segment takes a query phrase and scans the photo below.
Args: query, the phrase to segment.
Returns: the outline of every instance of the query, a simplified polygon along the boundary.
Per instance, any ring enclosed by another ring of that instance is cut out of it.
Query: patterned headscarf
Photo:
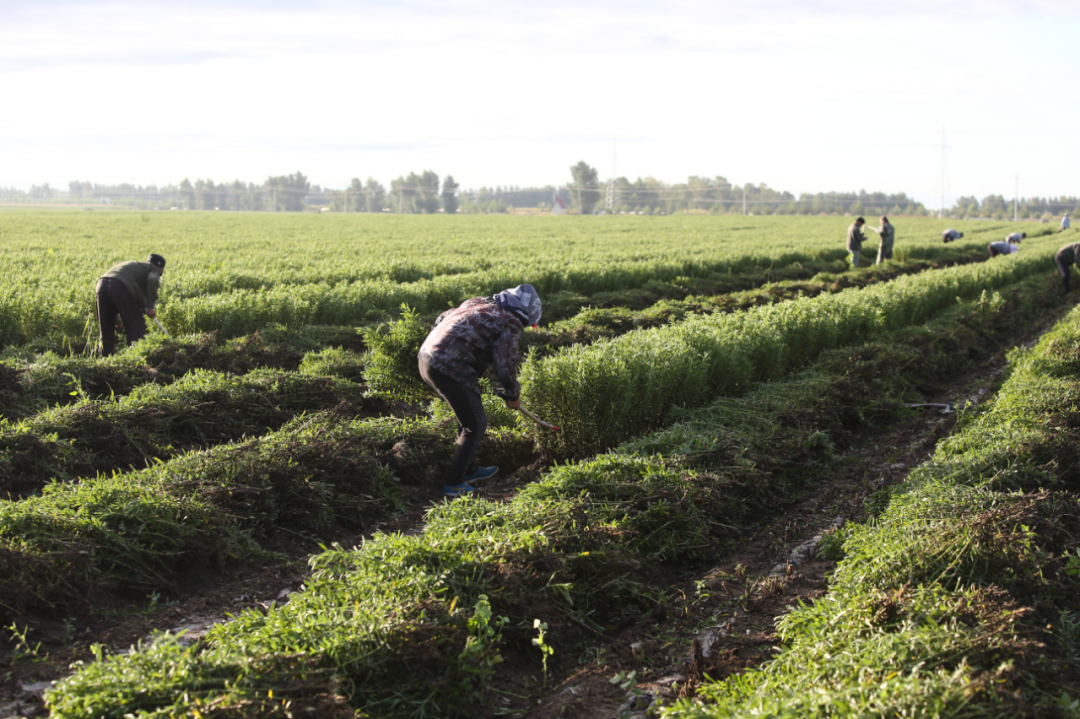
[[[541,316],[541,303],[538,293],[531,284],[523,284],[514,288],[508,289],[495,295],[494,298],[497,305],[512,312],[519,317],[526,326],[536,326]]]

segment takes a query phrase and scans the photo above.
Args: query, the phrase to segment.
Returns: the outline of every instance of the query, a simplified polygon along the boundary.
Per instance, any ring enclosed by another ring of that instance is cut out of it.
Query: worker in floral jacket
[[[479,379],[492,364],[502,386],[501,395],[510,409],[519,409],[520,386],[517,379],[517,345],[525,326],[535,327],[541,316],[541,301],[533,285],[524,284],[489,297],[479,297],[468,300],[458,307],[444,312],[436,321],[435,326],[422,345],[418,357],[421,377],[451,406],[460,427],[454,455],[444,485],[444,494],[452,498],[474,490],[470,483],[493,477],[499,468],[478,466],[475,459],[476,450],[488,424],[481,398]]]

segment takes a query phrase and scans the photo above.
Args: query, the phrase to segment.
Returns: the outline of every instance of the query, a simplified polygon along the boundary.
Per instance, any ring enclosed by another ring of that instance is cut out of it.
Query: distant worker
[[[990,258],[993,258],[999,255],[1007,255],[1018,252],[1019,248],[1019,244],[1009,241],[992,242],[988,246],[988,250]]]
[[[102,356],[113,355],[116,345],[117,315],[121,321],[129,343],[133,344],[144,337],[147,329],[143,314],[155,319],[159,287],[165,266],[165,258],[156,254],[150,254],[146,262],[129,261],[116,264],[100,277],[96,285],[96,301]]]
[[[451,406],[460,428],[454,453],[443,488],[444,496],[455,497],[474,491],[470,483],[494,477],[499,467],[479,467],[475,460],[477,448],[488,424],[478,381],[492,363],[503,389],[499,392],[509,409],[520,409],[520,386],[517,380],[517,345],[525,326],[535,326],[541,316],[541,303],[537,291],[527,283],[492,296],[469,299],[460,306],[442,313],[418,353],[420,376]]]
[[[1071,225],[1068,213],[1065,213],[1062,218],[1061,223],[1061,231],[1065,231],[1069,229]]]
[[[882,264],[885,260],[892,259],[895,234],[895,230],[885,215],[880,218],[881,225],[880,228],[868,227],[872,230],[878,233],[880,241],[877,259],[877,264]]]
[[[847,234],[846,247],[850,254],[851,268],[856,270],[859,266],[861,247],[866,238],[861,229],[865,222],[864,217],[858,217],[854,223],[849,226]]]
[[[1070,267],[1076,263],[1077,257],[1080,252],[1080,242],[1064,245],[1056,254],[1055,261],[1062,278],[1062,281],[1065,293],[1070,292]]]
[[[943,232],[943,242],[946,243],[957,240],[963,237],[963,233],[960,232],[954,229],[948,229]]]
[[[1008,235],[1005,239],[1005,241],[1010,243],[1019,244],[1022,240],[1026,238],[1026,233],[1019,232],[1015,232]]]

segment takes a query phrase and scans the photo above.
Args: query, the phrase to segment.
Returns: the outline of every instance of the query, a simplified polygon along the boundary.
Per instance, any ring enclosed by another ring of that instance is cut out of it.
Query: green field
[[[1033,222],[1019,255],[988,260],[985,246],[1017,228],[1013,223],[949,221],[966,237],[944,246],[942,220],[897,218],[896,259],[871,267],[877,241],[871,231],[860,270],[845,267],[845,217],[455,217],[12,211],[0,213],[0,270],[10,279],[0,294],[0,492],[0,565],[7,582],[0,613],[11,628],[4,661],[13,687],[32,679],[57,680],[44,699],[52,717],[530,716],[530,706],[568,700],[560,682],[592,666],[599,685],[656,694],[650,713],[674,716],[998,716],[1022,707],[1032,715],[1080,716],[1077,542],[1077,337],[1051,258],[1067,239]],[[415,352],[435,316],[449,306],[526,281],[541,289],[545,318],[523,339],[522,402],[563,429],[546,433],[488,395],[491,426],[479,454],[507,479],[476,497],[448,503],[438,493],[457,427],[415,374]],[[718,576],[738,590],[742,609],[795,589],[796,576],[779,579],[719,572],[732,556],[774,561],[754,540],[793,505],[822,494],[821,511],[801,531],[820,531],[842,505],[851,522],[821,544],[837,569],[817,601],[781,612],[777,658],[722,677],[679,665],[701,627],[718,622],[703,587]],[[875,446],[903,444],[894,428],[915,420],[904,405],[932,398],[984,371],[1004,351],[1058,323],[1035,349],[1013,352],[1012,370],[987,380],[988,400],[965,415],[932,459],[897,481],[848,497],[826,487]],[[166,329],[106,360],[94,357],[93,281],[112,264],[152,252],[168,258],[159,315]],[[149,637],[132,651],[103,638],[134,616],[154,617],[161,602],[199,603],[217,623],[194,644],[172,632]],[[263,571],[307,561],[302,587],[271,602],[231,601]],[[628,631],[646,648],[626,659],[613,648]],[[650,682],[666,673],[682,677],[670,697]],[[657,629],[658,606],[677,618]]]

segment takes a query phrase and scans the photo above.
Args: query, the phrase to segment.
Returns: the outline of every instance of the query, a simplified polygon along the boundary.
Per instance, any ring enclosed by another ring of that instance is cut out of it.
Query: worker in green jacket
[[[1068,244],[1062,247],[1056,254],[1055,261],[1061,275],[1065,293],[1070,292],[1070,267],[1076,263],[1078,255],[1080,255],[1080,242]]]
[[[895,234],[895,229],[886,216],[882,216],[880,219],[881,224],[880,228],[867,227],[879,234],[880,242],[877,258],[877,264],[882,264],[885,260],[892,259]]]
[[[144,337],[147,329],[143,314],[155,319],[160,280],[165,268],[165,258],[156,254],[151,254],[146,262],[129,261],[116,264],[100,277],[96,286],[96,300],[102,356],[108,356],[114,353],[116,344],[117,316],[121,321],[129,343],[136,342]]]

